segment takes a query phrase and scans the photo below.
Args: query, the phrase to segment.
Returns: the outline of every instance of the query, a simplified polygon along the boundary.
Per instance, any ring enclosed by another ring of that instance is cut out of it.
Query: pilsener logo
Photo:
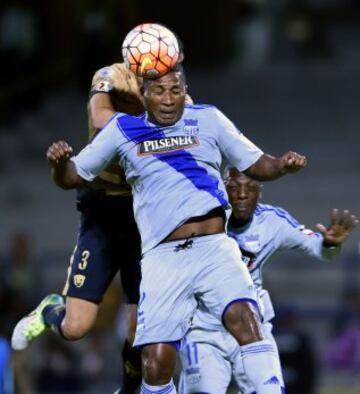
[[[159,139],[155,139],[144,141],[138,145],[138,155],[143,156],[141,155],[157,154],[173,152],[178,150],[185,149],[189,149],[199,145],[199,141],[197,137],[193,136],[176,136],[172,137],[166,137]]]

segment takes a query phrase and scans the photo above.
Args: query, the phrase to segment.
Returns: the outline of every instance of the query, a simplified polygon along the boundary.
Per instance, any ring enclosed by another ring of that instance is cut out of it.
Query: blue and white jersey
[[[151,124],[146,115],[137,117],[119,113],[114,116],[105,127],[73,160],[79,176],[88,181],[92,181],[115,157],[125,172],[126,179],[132,188],[134,199],[134,214],[141,236],[143,253],[154,247],[190,218],[203,215],[215,208],[221,206],[229,210],[228,200],[225,187],[220,175],[220,166],[224,159],[240,171],[244,171],[259,159],[263,152],[245,137],[226,116],[214,107],[202,105],[187,105],[182,116],[178,122],[171,126],[161,127]]]
[[[258,204],[251,221],[243,227],[235,228],[228,224],[227,232],[229,236],[236,240],[242,253],[243,262],[247,265],[256,288],[257,289],[260,311],[265,322],[271,320],[274,316],[274,312],[271,300],[267,290],[263,289],[263,283],[262,270],[264,266],[275,253],[284,250],[298,250],[307,254],[323,260],[329,260],[337,256],[340,252],[340,247],[324,248],[322,235],[305,228],[284,209],[270,205]],[[217,330],[225,328],[201,306],[194,317],[194,326]]]

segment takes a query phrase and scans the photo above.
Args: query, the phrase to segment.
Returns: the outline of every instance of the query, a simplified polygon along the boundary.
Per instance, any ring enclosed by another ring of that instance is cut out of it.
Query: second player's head
[[[143,92],[144,102],[150,121],[161,126],[168,126],[176,123],[182,116],[184,109],[187,89],[185,72],[181,65],[178,65],[168,73],[159,78],[150,80],[144,79],[143,84]]]
[[[245,223],[252,217],[261,194],[262,185],[234,168],[231,168],[225,181],[230,203],[232,206],[232,218],[240,225]]]

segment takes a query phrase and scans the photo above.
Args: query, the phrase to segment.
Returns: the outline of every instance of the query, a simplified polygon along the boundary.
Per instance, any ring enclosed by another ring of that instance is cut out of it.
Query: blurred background
[[[96,69],[122,60],[120,51],[122,40],[131,28],[142,22],[158,22],[166,24],[183,39],[185,51],[184,64],[188,74],[189,90],[195,102],[216,104],[252,140],[267,152],[277,156],[292,149],[307,156],[309,165],[304,172],[264,185],[263,202],[279,205],[291,212],[299,221],[312,228],[318,223],[328,224],[331,207],[349,209],[360,217],[360,136],[359,108],[360,100],[360,2],[355,0],[184,0],[180,2],[131,0],[35,0],[2,0],[0,7],[0,295],[0,357],[5,360],[10,356],[7,341],[17,320],[34,308],[46,293],[61,291],[70,255],[76,240],[78,215],[75,206],[75,193],[60,191],[51,181],[45,155],[48,145],[59,139],[65,139],[78,151],[87,141],[87,123],[86,106],[91,78]],[[356,228],[336,262],[322,263],[306,256],[288,252],[274,258],[265,271],[265,285],[272,294],[277,310],[275,331],[281,354],[289,394],[360,394],[360,230]],[[9,388],[7,393],[33,394],[40,393],[112,393],[121,383],[120,351],[125,331],[119,280],[115,280],[108,293],[95,329],[87,338],[75,343],[65,343],[50,334],[35,342],[28,350],[13,355],[14,371],[4,375]],[[15,389],[11,389],[14,377]]]

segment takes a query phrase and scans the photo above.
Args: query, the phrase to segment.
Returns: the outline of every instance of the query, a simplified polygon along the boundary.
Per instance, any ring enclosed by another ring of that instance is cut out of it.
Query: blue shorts
[[[139,262],[141,258],[140,243],[140,238],[133,215],[132,197],[107,197],[106,200],[83,203],[79,208],[81,212],[80,227],[76,246],[70,261],[66,283],[62,295],[88,300],[97,303],[101,302],[105,292],[116,274],[120,271],[121,281],[127,304],[137,304],[139,297],[139,287],[141,275]]]

